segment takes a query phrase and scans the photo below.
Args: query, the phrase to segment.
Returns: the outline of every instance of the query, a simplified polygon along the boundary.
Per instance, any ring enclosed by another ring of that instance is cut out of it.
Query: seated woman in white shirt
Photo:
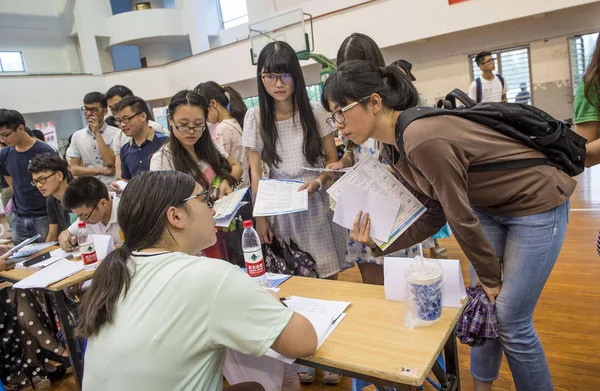
[[[317,335],[307,319],[287,308],[237,267],[224,261],[192,255],[215,243],[216,233],[212,200],[191,176],[175,171],[142,173],[132,179],[121,196],[119,218],[125,241],[120,248],[110,253],[97,269],[92,286],[83,297],[77,334],[88,339],[83,390],[193,390],[214,391],[223,389],[223,365],[227,348],[251,355],[262,357],[270,348],[286,356],[303,357],[311,355],[317,350]],[[248,385],[237,384],[235,390],[261,389],[253,383]]]
[[[117,219],[117,213],[119,202],[119,198],[115,197],[114,193],[109,193],[105,184],[95,177],[83,176],[85,177],[79,177],[70,182],[64,193],[62,203],[64,208],[71,211],[77,215],[78,219],[67,229],[62,232],[59,236],[59,246],[65,251],[70,252],[77,243],[78,224],[81,220],[86,223],[89,232],[93,234],[108,235],[112,237],[115,246],[120,246],[122,242],[122,234]]]
[[[182,90],[173,96],[168,107],[169,119],[172,134],[169,141],[151,157],[150,171],[174,170],[189,174],[205,189],[214,187],[219,197],[229,194],[242,178],[242,166],[221,147],[213,142],[207,126],[208,105],[204,98],[194,91]]]

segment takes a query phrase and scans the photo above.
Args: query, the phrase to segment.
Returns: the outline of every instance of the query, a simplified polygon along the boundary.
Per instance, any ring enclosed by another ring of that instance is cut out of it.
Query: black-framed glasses
[[[77,215],[77,216],[80,220],[85,222],[89,219],[96,209],[99,203],[100,202],[97,202],[92,209],[85,217],[81,215]]]
[[[485,65],[489,63],[495,63],[496,59],[492,58],[482,63],[481,65]]]
[[[185,125],[179,125],[179,126],[175,123],[173,123],[174,126],[176,130],[182,133],[189,133],[192,129],[194,133],[201,133],[205,131],[206,129],[206,125],[197,125],[193,126]]]
[[[138,115],[142,113],[143,112],[137,112],[137,113],[133,115],[130,117],[124,117],[120,119],[116,118],[114,120],[115,124],[118,126],[122,124],[129,124],[131,120],[137,116]]]
[[[89,112],[93,114],[98,114],[100,110],[101,109],[95,108],[97,107],[92,107],[82,106],[81,109],[84,112]]]
[[[46,176],[47,177],[41,177],[37,179],[34,179],[30,182],[33,187],[37,186],[37,184],[43,185],[46,183],[47,179],[58,173],[59,172],[55,172],[51,174]]]
[[[213,208],[215,201],[210,195],[209,191],[208,190],[204,190],[199,193],[195,195],[186,198],[181,201],[180,203],[184,203],[190,200],[204,196],[206,197],[201,201],[205,203],[206,203],[209,208]]]
[[[293,77],[292,75],[287,73],[279,74],[270,73],[266,73],[262,75],[262,77],[263,81],[267,84],[272,86],[276,84],[278,79],[279,80],[284,84],[289,84],[293,82]]]
[[[6,140],[10,135],[16,131],[16,129],[11,130],[9,133],[1,134],[0,135],[0,139],[2,139]]]
[[[338,110],[333,113],[332,116],[326,119],[327,124],[333,129],[336,129],[336,123],[341,124],[345,122],[346,118],[344,113],[359,104],[363,102],[371,97],[371,95],[369,95]]]

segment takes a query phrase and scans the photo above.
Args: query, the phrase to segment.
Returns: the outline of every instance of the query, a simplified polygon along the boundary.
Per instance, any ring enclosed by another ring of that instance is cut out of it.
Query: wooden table
[[[82,271],[70,277],[40,290],[45,296],[47,309],[51,312],[51,300],[48,300],[48,294],[54,300],[54,304],[66,342],[66,346],[77,385],[81,389],[83,370],[82,364],[83,352],[83,347],[74,334],[74,329],[70,321],[68,302],[64,290],[70,287],[86,281],[92,279],[94,272]],[[0,279],[15,283],[35,273],[35,270],[20,269],[14,268],[14,269],[0,272]],[[35,256],[57,249],[57,246],[53,246],[34,255]],[[55,322],[51,321],[50,324],[55,326]]]
[[[386,301],[383,286],[306,278],[292,277],[280,286],[280,296],[285,297],[293,295],[320,299],[352,302],[346,311],[347,316],[327,339],[313,357],[296,360],[301,364],[372,382],[382,391],[387,386],[403,389],[422,385],[432,369],[442,384],[442,390],[460,390],[457,350],[454,330],[457,322],[462,313],[462,309],[444,307],[440,321],[434,325],[410,330],[404,326],[403,302]],[[436,359],[443,348],[445,352],[446,368],[445,373],[437,366]]]

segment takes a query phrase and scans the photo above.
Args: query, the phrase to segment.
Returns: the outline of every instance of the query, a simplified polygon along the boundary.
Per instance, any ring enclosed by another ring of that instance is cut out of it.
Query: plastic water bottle
[[[266,279],[266,269],[259,235],[253,227],[253,223],[250,219],[243,222],[244,231],[242,235],[242,247],[244,255],[246,270],[249,276],[258,281],[261,286],[268,287],[268,283]]]
[[[79,230],[77,236],[77,240],[83,262],[85,271],[91,271],[96,269],[98,265],[98,260],[94,244],[92,238],[87,229],[86,222],[79,222],[78,225]]]

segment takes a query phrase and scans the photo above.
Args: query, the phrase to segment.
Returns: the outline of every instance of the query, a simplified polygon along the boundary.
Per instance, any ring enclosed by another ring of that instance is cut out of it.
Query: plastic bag
[[[432,237],[434,239],[441,239],[450,238],[452,235],[452,231],[449,225],[447,224],[445,224],[439,232]]]
[[[442,302],[444,286],[444,279],[443,270],[439,262],[433,259],[426,259],[418,255],[405,273],[406,288],[406,299],[404,303],[404,318],[405,326],[410,329],[417,327],[428,326],[437,322],[440,318],[442,310]]]

